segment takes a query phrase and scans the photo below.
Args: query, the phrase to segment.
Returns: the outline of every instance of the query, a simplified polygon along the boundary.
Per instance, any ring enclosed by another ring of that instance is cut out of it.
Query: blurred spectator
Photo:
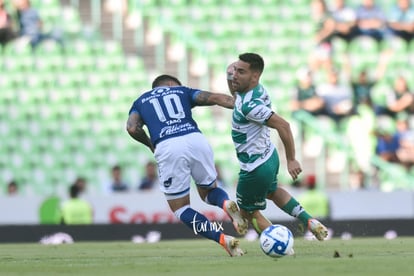
[[[30,0],[14,0],[14,4],[17,11],[17,15],[19,26],[19,35],[23,37],[29,37],[31,46],[34,48],[40,43],[44,40],[48,39],[52,39],[61,44],[62,44],[61,35],[57,30],[53,31],[49,33],[44,33],[42,30],[42,21],[38,11],[31,6]]]
[[[371,92],[372,94],[372,89],[376,82],[376,80],[372,79],[374,80],[369,79],[368,72],[364,69],[360,71],[356,80],[351,80],[351,84],[353,93],[353,107],[356,112],[358,110],[358,106],[363,105],[367,105],[371,107],[373,107],[373,102]]]
[[[354,9],[346,5],[346,0],[335,0],[333,5],[332,12],[332,16],[334,20],[335,24],[335,28],[334,37],[340,38],[344,40],[348,43],[357,35],[356,18],[356,13]]]
[[[357,29],[358,35],[363,36],[368,36],[374,38],[377,42],[381,42],[384,39],[386,23],[386,19],[385,14],[382,8],[378,5],[376,5],[375,0],[361,0],[361,3],[356,10],[357,22]]]
[[[411,4],[411,0],[397,0],[396,5],[392,7],[392,8],[388,14],[387,20],[389,29],[390,29],[392,34],[403,39],[408,43],[411,41],[414,36],[414,8]]]
[[[400,147],[399,140],[399,135],[396,130],[395,121],[391,117],[387,116],[380,116],[377,120],[377,125],[376,134],[377,138],[376,153],[380,158],[386,161],[394,163],[400,163],[397,153]]]
[[[14,33],[12,27],[12,19],[10,13],[6,10],[4,0],[0,0],[0,45],[3,46],[5,45],[14,38]]]
[[[398,150],[397,149],[397,154],[398,158],[402,164],[409,170],[414,164],[414,129],[411,125],[407,114],[405,113],[400,113],[397,118],[397,129],[399,137],[400,146]]]
[[[7,194],[10,195],[14,195],[18,194],[18,186],[16,181],[12,180],[8,183],[7,188]]]
[[[315,51],[311,54],[310,59],[310,64],[312,71],[316,71],[321,68],[329,70],[332,66],[332,45],[331,40],[334,33],[335,23],[332,17],[327,8],[326,2],[323,0],[313,0],[311,3],[311,8],[312,18],[314,22],[315,26],[315,42],[316,46]]]
[[[414,96],[410,89],[408,85],[407,80],[403,75],[399,75],[394,79],[393,86],[387,94],[387,104],[388,114],[395,118],[397,114],[404,111],[408,113],[414,113]]]
[[[298,82],[295,91],[296,92],[291,103],[291,109],[293,112],[293,117],[295,114],[298,110],[303,110],[308,112],[313,115],[318,115],[322,109],[324,104],[323,99],[318,96],[316,90],[313,79],[312,72],[307,68],[303,68],[297,71],[297,76]]]
[[[81,191],[77,185],[74,184],[70,186],[69,191],[70,198],[62,204],[62,211],[61,209],[62,217],[62,223],[67,225],[74,224],[91,224],[93,221],[93,211],[90,203],[83,199],[78,198]]]
[[[324,100],[324,107],[323,114],[329,117],[338,123],[338,122],[352,114],[352,93],[350,88],[348,84],[342,84],[339,80],[339,72],[333,69],[327,72],[327,82],[322,84],[318,85],[317,90],[318,95]]]
[[[107,182],[109,183],[105,183],[105,191],[108,193],[121,192],[125,192],[129,191],[129,185],[123,180],[122,173],[122,168],[118,165],[114,165],[111,169],[111,179]]]
[[[74,185],[76,185],[78,188],[80,193],[82,193],[86,192],[86,179],[82,177],[79,177],[75,180]]]
[[[329,200],[327,194],[316,187],[316,180],[314,175],[309,175],[304,179],[303,185],[306,190],[298,196],[298,201],[300,201],[303,208],[307,210],[308,212],[312,213],[314,217],[319,218],[327,218],[329,215]]]
[[[138,188],[140,190],[149,190],[153,188],[157,185],[158,185],[158,179],[157,168],[155,163],[151,161],[148,161],[145,167],[145,174],[143,178],[142,178]]]
[[[356,80],[352,76],[353,70],[350,59],[346,58],[345,62],[344,71],[351,84],[353,95],[353,111],[358,113],[358,107],[361,105],[365,105],[370,107],[377,114],[383,113],[383,107],[375,106],[373,101],[372,88],[384,77],[390,58],[391,51],[385,51],[381,53],[381,54],[376,68],[372,77],[370,77],[367,69],[363,69],[359,71]]]

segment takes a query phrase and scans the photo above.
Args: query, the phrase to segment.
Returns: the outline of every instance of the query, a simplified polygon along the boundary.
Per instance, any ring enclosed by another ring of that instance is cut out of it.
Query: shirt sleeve
[[[243,105],[243,106],[242,110],[248,120],[263,124],[266,122],[273,113],[272,109],[264,104],[262,101],[258,100],[253,100]]]
[[[132,105],[130,109],[128,114],[131,115],[133,113],[137,113],[139,114],[137,102],[136,100]]]
[[[196,89],[189,89],[189,90],[192,94],[192,98],[191,96],[192,101],[192,105],[195,106],[197,105],[196,100],[197,95],[201,93],[203,91]]]

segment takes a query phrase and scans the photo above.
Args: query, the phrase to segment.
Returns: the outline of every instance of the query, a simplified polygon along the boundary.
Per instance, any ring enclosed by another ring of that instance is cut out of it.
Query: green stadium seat
[[[122,46],[119,41],[112,40],[108,40],[104,41],[94,42],[94,54],[100,57],[121,56],[123,56],[123,51]]]
[[[384,81],[377,84],[373,87],[372,94],[372,99],[374,103],[380,106],[385,106],[386,104],[386,96],[387,92],[391,89],[390,84],[387,82]]]
[[[66,7],[60,7],[59,10],[60,11],[59,16],[59,25],[63,32],[66,38],[73,39],[75,39],[79,37],[82,30],[82,22],[80,16],[78,9],[77,11],[74,7],[68,6],[64,6]]]
[[[29,41],[27,37],[22,37],[9,42],[4,48],[4,56],[15,57],[31,56],[32,54],[32,49]]]
[[[51,39],[49,39],[42,41],[36,48],[34,52],[40,57],[56,56],[60,56],[62,54],[63,50],[61,45],[56,41]]]
[[[9,55],[5,55],[2,60],[3,66],[6,72],[15,72],[19,73],[23,72],[32,71],[33,69],[33,60],[32,56],[20,55],[22,56],[18,55],[11,54]]]
[[[63,68],[63,57],[60,55],[51,55],[46,54],[42,55],[36,55],[36,56],[32,58],[33,62],[33,70],[36,72],[40,72],[47,73],[55,71],[56,69],[60,69]]]
[[[332,41],[333,48],[334,50],[335,56],[340,56],[346,53],[347,53],[348,49],[348,45],[343,39],[335,38]]]
[[[382,48],[385,49],[390,49],[394,51],[395,52],[402,53],[406,54],[408,49],[408,44],[402,39],[398,37],[394,36],[393,36],[384,40],[382,44]]]
[[[6,71],[0,75],[0,86],[1,94],[2,94],[0,99],[3,100],[13,98],[12,94],[12,90],[14,86],[13,76],[15,75]]]
[[[360,37],[358,37],[351,41],[349,48],[350,53],[356,54],[361,53],[379,53],[379,47],[377,42],[372,38],[364,36]]]
[[[8,141],[5,147],[0,147],[0,180],[13,175],[20,170],[22,178],[33,184],[33,193],[46,195],[52,192],[66,192],[67,186],[78,174],[83,174],[95,191],[100,192],[100,184],[108,175],[109,168],[116,162],[125,166],[125,172],[133,178],[139,175],[135,164],[152,159],[151,152],[136,144],[124,131],[127,111],[133,101],[149,87],[151,71],[147,71],[142,56],[126,56],[120,42],[102,40],[100,31],[89,33],[86,26],[82,24],[79,12],[74,6],[62,8],[59,0],[32,0],[33,4],[41,9],[48,29],[60,23],[65,35],[65,50],[62,54],[56,44],[42,44],[33,55],[30,44],[16,41],[5,48],[0,60],[0,67],[4,69],[0,75],[0,139],[8,135],[17,139],[1,139]],[[295,81],[296,69],[305,65],[312,50],[313,32],[309,11],[309,0],[293,0],[289,2],[278,0],[262,0],[254,3],[244,0],[236,0],[225,3],[215,0],[188,1],[184,0],[168,1],[135,1],[129,0],[131,11],[138,11],[151,27],[154,23],[174,42],[181,44],[190,51],[189,58],[202,60],[212,71],[212,76],[223,76],[227,65],[237,58],[238,52],[255,51],[265,57],[266,68],[262,81],[269,91],[276,110],[286,118],[290,118],[289,104]],[[230,130],[230,121],[217,125],[210,108],[197,108],[194,113],[201,129],[212,142],[217,160],[229,167],[225,174],[232,184],[237,178],[238,166],[230,136],[226,136]],[[370,40],[357,39],[348,48],[356,69],[366,66],[373,69],[378,59],[379,47]],[[409,45],[408,57],[401,43],[389,41],[389,46],[396,50],[387,72],[387,77],[392,72],[409,71],[414,63],[414,42]],[[331,144],[336,126],[330,123],[305,122],[305,138],[313,141],[314,149],[318,155],[319,137]],[[381,82],[374,89],[374,99],[377,104],[385,101],[386,82]],[[342,127],[345,133],[368,123],[362,118],[356,123],[352,121]],[[13,167],[5,171],[3,153],[14,155]],[[346,44],[341,41],[334,41],[335,54],[346,53]],[[34,153],[20,162],[18,155],[30,148]],[[281,173],[281,179],[289,181],[289,175]],[[25,141],[17,138],[26,132],[27,136]],[[109,100],[112,105],[102,110],[102,104],[106,106]],[[335,61],[339,66],[342,60],[337,56]],[[169,20],[160,20],[160,12],[163,16]],[[240,41],[240,29],[245,34]],[[206,22],[211,22],[210,27],[206,29]],[[209,78],[203,72],[200,77]],[[19,149],[24,141],[25,149]],[[328,151],[336,149],[330,145]],[[393,185],[390,189],[400,188]],[[362,157],[355,155],[355,160]],[[360,153],[359,148],[353,151]],[[295,136],[301,133],[297,130]]]
[[[414,41],[412,40],[408,45],[408,51],[410,54],[414,54]]]

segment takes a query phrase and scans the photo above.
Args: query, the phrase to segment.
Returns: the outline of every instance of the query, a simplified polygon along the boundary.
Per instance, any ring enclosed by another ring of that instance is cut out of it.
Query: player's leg
[[[269,159],[251,172],[241,170],[239,174],[239,178],[237,186],[237,202],[240,208],[241,214],[245,218],[251,223],[255,230],[259,234],[272,223],[262,214],[260,210],[264,210],[266,207],[266,197],[271,187],[275,187],[275,182],[276,180],[275,173],[278,163],[276,150]]]
[[[206,238],[217,242],[232,256],[240,256],[244,253],[239,247],[239,241],[233,237],[226,235],[218,228],[216,224],[212,223],[202,214],[191,207],[189,194],[190,190],[192,166],[193,161],[191,157],[193,152],[197,150],[192,147],[192,141],[200,138],[198,137],[191,137],[191,135],[187,135],[165,141],[157,145],[154,155],[158,164],[159,170],[160,186],[165,195],[169,205],[175,216],[194,232],[195,235],[200,235]]]
[[[197,186],[200,197],[207,203],[211,205],[217,206],[224,210],[231,220],[233,224],[236,231],[241,235],[246,235],[248,228],[248,222],[241,214],[236,202],[229,199],[227,192],[219,187],[216,187],[216,183],[210,188],[203,187]]]
[[[217,242],[218,244],[220,241],[220,237],[222,233],[216,229],[216,227],[202,214],[190,207],[190,200],[189,193],[183,197],[178,198],[174,198],[167,196],[167,201],[171,209],[174,213],[176,217],[186,225],[193,231],[195,235],[199,234],[204,237]]]
[[[243,217],[247,218],[247,219],[251,224],[256,232],[260,235],[262,232],[264,230],[272,224],[259,210],[251,211],[250,212],[245,210],[241,209],[241,213]]]
[[[214,164],[214,157],[212,149],[205,138],[201,134],[197,134],[198,138],[193,140],[192,143],[193,147],[199,149],[191,151],[191,163],[190,161],[191,174],[197,186],[198,192],[201,198],[207,203],[222,208],[230,217],[237,232],[242,235],[246,234],[248,226],[248,222],[241,215],[236,202],[230,200],[227,192],[223,189],[217,186],[216,180],[217,174]]]
[[[179,219],[193,231],[195,235],[199,234],[204,237],[208,239],[212,240],[220,244],[227,251],[230,256],[241,256],[245,253],[243,251],[239,246],[239,241],[233,237],[225,234],[213,224],[202,214],[190,207],[190,202],[189,193],[185,196],[180,198],[171,199],[167,200],[170,207],[178,219]]]
[[[286,213],[290,215],[299,219],[306,229],[309,229],[315,236],[319,240],[324,240],[328,233],[327,228],[321,223],[310,215],[290,193],[281,187],[277,187],[275,191],[268,193],[268,199],[272,200],[276,205]]]
[[[217,228],[216,224],[210,222],[205,216],[194,209],[190,205],[190,201],[189,192],[184,196],[176,198],[170,194],[166,195],[167,201],[171,209],[174,213],[176,217],[192,230],[195,235],[200,235],[206,238],[214,241],[222,245],[224,249],[228,252],[230,256],[241,256],[245,253],[239,248],[239,241],[231,236],[224,234],[221,229]]]

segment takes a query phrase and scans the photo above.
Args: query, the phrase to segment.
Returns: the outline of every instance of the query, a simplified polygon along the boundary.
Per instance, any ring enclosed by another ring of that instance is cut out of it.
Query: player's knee
[[[183,206],[174,211],[174,213],[177,218],[177,219],[181,220],[181,216],[189,207],[190,209],[190,205],[186,205],[184,206]]]

